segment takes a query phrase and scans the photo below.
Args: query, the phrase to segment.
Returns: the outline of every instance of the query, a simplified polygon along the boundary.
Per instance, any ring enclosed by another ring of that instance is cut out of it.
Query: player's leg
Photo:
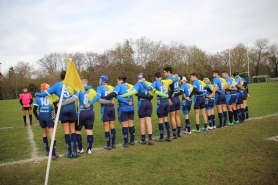
[[[128,125],[130,136],[130,140],[129,144],[131,145],[135,145],[135,134],[134,119],[134,111],[132,111],[128,113]]]
[[[122,133],[124,141],[124,144],[123,142],[122,146],[127,147],[128,147],[128,116],[126,112],[124,112],[118,111],[118,117],[122,127]]]
[[[85,126],[85,130],[87,137],[87,148],[86,152],[87,154],[91,154],[92,152],[92,148],[94,140],[93,129],[93,123],[92,125],[91,121],[89,121],[83,126]]]
[[[175,113],[176,122],[177,128],[177,136],[180,137],[181,137],[180,132],[181,134],[181,125],[180,114],[180,110],[176,110]]]
[[[40,121],[40,125],[42,129],[42,137],[44,146],[46,150],[46,154],[48,157],[49,153],[49,147],[47,134],[47,130],[45,121],[40,120],[39,123]]]
[[[105,137],[107,144],[102,148],[107,149],[109,150],[111,147],[110,136],[111,138],[110,131],[110,126],[109,121],[105,121],[104,123],[103,121],[104,131]]]
[[[208,119],[206,113],[206,109],[204,108],[202,108],[201,111],[203,117],[204,125],[204,130],[207,131],[208,131],[208,127],[207,122],[208,124]]]
[[[182,110],[184,115],[185,125],[184,129],[182,130],[185,130],[181,133],[186,134],[191,134],[190,122],[189,117],[189,108],[188,108],[184,106],[182,106]]]
[[[30,107],[29,106],[28,111],[30,124],[32,127],[32,108]]]
[[[147,102],[145,112],[145,120],[147,127],[148,133],[149,145],[152,145],[153,144],[152,139],[152,122],[151,118],[152,114],[152,105],[151,101],[147,100]]]
[[[115,121],[109,121],[109,124],[111,133],[112,145],[112,149],[115,149],[116,147],[116,142],[115,144],[116,140],[116,132],[115,125]]]
[[[158,128],[160,136],[159,138],[155,139],[155,140],[159,142],[163,142],[164,140],[164,127],[163,123],[164,123],[163,119],[164,115],[163,117],[164,110],[162,105],[160,104],[158,104],[156,109],[156,113],[158,118]]]
[[[141,140],[138,141],[138,143],[142,144],[146,144],[145,135],[145,124],[146,118],[145,120],[145,115],[139,115],[140,128],[141,136]]]
[[[199,112],[200,110],[199,109],[194,107],[195,119],[196,128],[196,132],[199,133],[200,132],[200,128],[199,123],[200,123],[199,118]]]
[[[54,126],[54,121],[52,120],[50,121],[48,121],[48,124],[47,128],[48,126],[48,131],[50,138],[52,138],[53,132],[54,128],[53,130]],[[60,156],[56,154],[56,147],[55,149],[56,145],[56,141],[54,137],[54,140],[52,152],[52,160],[55,160]]]
[[[69,123],[65,121],[61,121],[62,123],[63,130],[64,132],[64,136],[67,148],[68,149],[68,153],[67,153],[64,155],[68,158],[72,158],[72,152],[71,141],[70,132],[70,128]]]
[[[27,109],[26,111],[24,106],[22,109],[24,123],[24,126],[27,126],[26,119],[26,113]]]
[[[171,141],[170,134],[170,125],[168,121],[168,115],[170,111],[170,107],[169,104],[163,104],[164,108],[163,109],[163,119],[165,127],[167,134],[166,142],[167,141]]]

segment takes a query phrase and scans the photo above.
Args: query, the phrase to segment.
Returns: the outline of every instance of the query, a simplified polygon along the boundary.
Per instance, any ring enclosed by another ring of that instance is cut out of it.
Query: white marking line
[[[27,126],[28,133],[29,135],[29,139],[31,144],[32,150],[31,158],[38,158],[38,149],[35,142],[33,132],[30,126]]]
[[[33,138],[33,133],[30,127],[27,128],[30,129],[30,130],[32,134],[32,139],[31,141],[30,137],[31,139],[30,133],[29,136],[33,150],[32,156],[30,159],[16,161],[3,163],[0,163],[0,166],[5,166],[17,164],[21,164],[31,162],[37,163],[39,161],[46,159],[48,159],[48,157],[38,157],[37,154],[37,148]],[[255,120],[260,119],[276,116],[278,115],[278,112],[277,114],[273,114],[260,117],[251,118],[246,120],[247,121]],[[93,148],[92,151],[105,150],[102,148]],[[59,157],[65,156],[63,155],[59,155]],[[121,146],[120,144],[116,146],[118,147]],[[278,135],[277,137],[276,135],[277,138],[276,138],[278,142]],[[34,155],[35,153],[35,156],[33,156]],[[29,132],[29,130],[27,131]]]
[[[272,137],[266,139],[268,140],[272,140],[278,142],[278,136],[274,136]]]
[[[10,129],[15,127],[3,127],[1,128],[0,129],[0,130],[5,129]]]

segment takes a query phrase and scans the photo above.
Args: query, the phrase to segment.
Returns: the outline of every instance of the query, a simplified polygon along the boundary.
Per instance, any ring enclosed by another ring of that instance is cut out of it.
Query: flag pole
[[[65,85],[63,84],[62,90],[59,101],[57,113],[55,118],[55,122],[52,136],[51,140],[50,151],[48,157],[48,161],[47,165],[45,181],[45,185],[49,184],[48,183],[48,180],[50,168],[52,154],[53,148],[55,137],[56,132],[59,119],[59,118],[61,107],[63,96],[65,89]]]

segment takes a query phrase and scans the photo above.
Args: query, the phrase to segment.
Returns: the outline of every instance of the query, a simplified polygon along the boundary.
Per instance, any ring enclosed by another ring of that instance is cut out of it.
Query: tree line
[[[123,75],[128,77],[128,82],[134,84],[137,80],[137,73],[144,72],[148,81],[153,81],[154,77],[154,73],[158,71],[162,72],[163,68],[167,66],[171,66],[176,74],[188,76],[194,72],[198,73],[200,79],[207,77],[212,78],[212,70],[216,69],[234,72],[240,72],[247,75],[248,67],[249,62],[250,76],[266,74],[272,77],[278,77],[277,60],[278,48],[278,44],[271,44],[268,39],[257,39],[252,46],[248,48],[245,44],[239,43],[235,47],[211,54],[204,51],[195,45],[189,46],[176,42],[172,42],[168,45],[161,42],[156,42],[144,37],[135,40],[129,39],[121,43],[117,43],[110,49],[106,50],[102,53],[89,52],[83,53],[79,52],[71,53],[51,53],[44,56],[37,61],[36,68],[27,62],[19,61],[15,66],[11,66],[8,71],[0,77],[0,99],[11,99],[18,98],[21,92],[23,87],[27,86],[32,95],[40,90],[40,84],[44,82],[49,83],[51,86],[61,78],[59,77],[61,70],[66,70],[65,58],[72,58],[81,77],[87,77],[90,83],[95,88],[98,84],[100,74],[108,74],[110,85],[116,85],[117,77]]]

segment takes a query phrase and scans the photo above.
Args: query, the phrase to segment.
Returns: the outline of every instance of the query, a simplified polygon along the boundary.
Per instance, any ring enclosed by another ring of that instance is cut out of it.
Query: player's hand
[[[85,104],[84,106],[85,108],[89,108],[90,106],[90,104]]]
[[[211,99],[212,97],[210,94],[207,98]]]
[[[191,98],[187,97],[184,99],[188,100]]]
[[[133,102],[131,101],[127,104],[131,106],[133,105]]]
[[[248,98],[252,98],[251,97],[248,93],[247,96]]]
[[[114,100],[111,100],[111,102],[114,106]]]
[[[174,105],[173,104],[171,100],[168,100],[170,106]]]

